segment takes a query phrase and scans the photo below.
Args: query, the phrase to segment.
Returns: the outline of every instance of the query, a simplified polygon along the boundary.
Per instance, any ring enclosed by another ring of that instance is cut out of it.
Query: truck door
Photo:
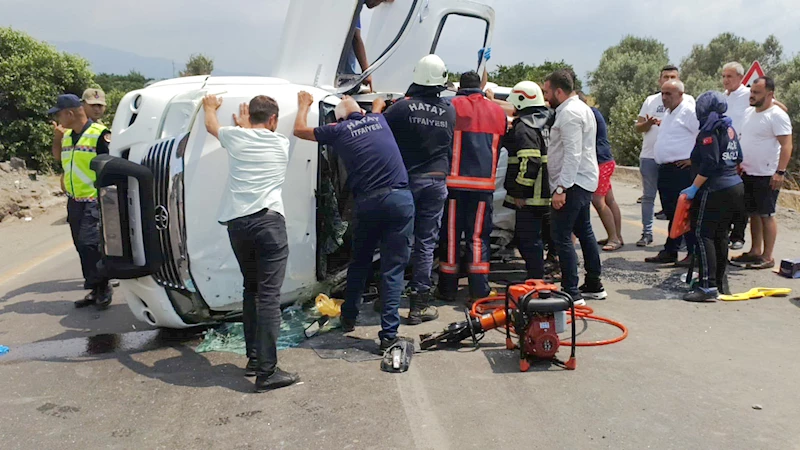
[[[373,9],[368,26],[366,44],[368,57],[371,62],[380,58],[378,53],[397,38],[398,23],[413,3],[418,2],[417,11],[404,31],[405,37],[397,46],[393,54],[372,72],[373,87],[376,92],[405,92],[411,82],[414,66],[423,56],[433,53],[444,53],[445,63],[451,73],[475,70],[481,75],[485,66],[485,61],[478,61],[478,51],[491,45],[495,11],[487,5],[478,2],[459,0],[396,0]]]
[[[291,0],[279,46],[280,52],[271,72],[271,76],[288,80],[295,84],[321,87],[325,89],[333,89],[336,81],[337,71],[342,54],[342,50],[352,33],[354,25],[353,20],[357,8],[363,0]]]

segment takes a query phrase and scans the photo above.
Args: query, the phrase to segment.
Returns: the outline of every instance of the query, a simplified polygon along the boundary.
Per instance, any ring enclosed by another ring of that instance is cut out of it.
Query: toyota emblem
[[[158,205],[155,211],[155,215],[154,217],[155,221],[155,225],[157,229],[162,231],[168,229],[169,219],[169,214],[166,208],[162,205]]]

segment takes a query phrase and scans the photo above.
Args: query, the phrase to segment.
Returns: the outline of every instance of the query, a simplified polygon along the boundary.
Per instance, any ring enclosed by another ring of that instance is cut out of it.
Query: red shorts
[[[614,160],[607,162],[599,165],[599,178],[598,187],[594,194],[595,195],[604,197],[612,188],[611,183],[611,178],[615,170],[616,165]]]

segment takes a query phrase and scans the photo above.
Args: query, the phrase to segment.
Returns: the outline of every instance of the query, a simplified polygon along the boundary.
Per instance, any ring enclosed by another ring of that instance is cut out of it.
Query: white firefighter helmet
[[[536,106],[545,106],[545,103],[542,91],[540,87],[537,83],[530,81],[522,81],[515,85],[512,89],[507,99],[517,110],[522,110],[529,107]]]
[[[447,82],[448,73],[444,61],[438,56],[434,54],[429,54],[421,59],[417,64],[414,70],[413,81],[415,84],[423,86],[444,86]]]

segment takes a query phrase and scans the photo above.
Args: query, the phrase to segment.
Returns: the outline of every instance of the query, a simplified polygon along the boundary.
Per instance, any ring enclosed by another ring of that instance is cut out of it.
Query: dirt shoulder
[[[66,200],[60,186],[60,175],[47,175],[28,170],[22,165],[10,162],[0,162],[0,227],[6,226],[10,223],[21,221],[29,221],[36,217],[41,215],[51,208],[63,206]]]

